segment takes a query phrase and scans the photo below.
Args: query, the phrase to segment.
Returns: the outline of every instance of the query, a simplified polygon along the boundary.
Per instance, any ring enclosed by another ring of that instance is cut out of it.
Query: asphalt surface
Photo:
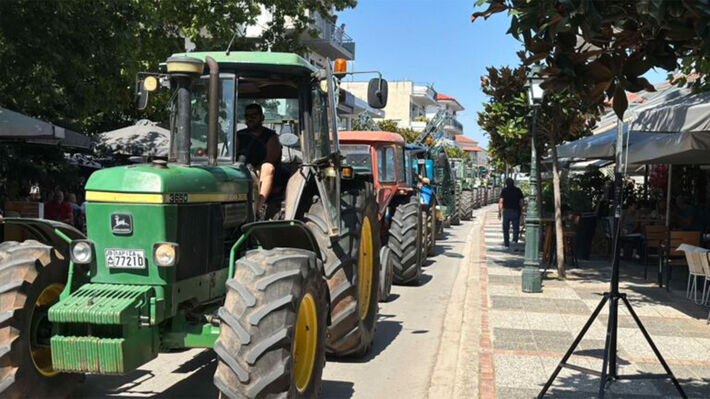
[[[435,367],[442,345],[442,334],[451,294],[460,268],[463,264],[474,222],[465,222],[446,230],[445,239],[437,242],[436,254],[425,262],[424,272],[419,286],[393,286],[390,302],[381,304],[374,345],[371,353],[363,359],[328,358],[324,372],[322,398],[364,398],[393,397],[426,398],[430,389]],[[89,376],[75,396],[81,398],[124,397],[215,398],[219,394],[211,382],[217,362],[211,350],[192,349],[180,352],[163,354],[127,376]],[[448,353],[455,352],[456,348],[449,348]]]

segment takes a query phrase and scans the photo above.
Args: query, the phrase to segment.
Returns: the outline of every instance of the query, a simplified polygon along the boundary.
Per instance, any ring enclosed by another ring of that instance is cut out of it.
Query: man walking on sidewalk
[[[513,226],[513,243],[517,245],[519,233],[519,227],[523,198],[523,194],[521,190],[514,185],[513,179],[507,177],[506,182],[506,186],[501,192],[499,202],[499,211],[498,218],[503,220],[503,226],[504,244],[506,248],[510,247],[509,231],[511,222]]]

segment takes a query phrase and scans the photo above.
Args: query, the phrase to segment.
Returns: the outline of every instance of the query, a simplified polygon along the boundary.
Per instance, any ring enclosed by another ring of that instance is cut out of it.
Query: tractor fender
[[[23,241],[27,239],[33,239],[57,249],[68,259],[70,242],[65,239],[74,240],[87,238],[84,234],[72,226],[58,221],[36,218],[21,218],[12,217],[8,218],[0,218],[0,241],[14,240]],[[16,239],[12,234],[18,234],[20,239]],[[67,238],[62,237],[62,234]]]
[[[313,234],[303,221],[295,220],[282,220],[262,221],[245,224],[242,227],[242,233],[248,235],[256,241],[258,245],[267,250],[279,247],[288,248],[297,248],[312,251],[318,258],[322,260],[321,252],[317,242]]]
[[[301,199],[309,181],[313,170],[309,167],[298,168],[298,171],[291,176],[288,181],[285,192],[285,205],[284,220],[294,220],[298,211]]]

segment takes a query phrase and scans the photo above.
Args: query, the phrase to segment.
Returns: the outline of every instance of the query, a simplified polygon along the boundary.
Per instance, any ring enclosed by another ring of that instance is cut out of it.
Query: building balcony
[[[410,124],[410,128],[415,131],[419,132],[423,132],[427,124],[427,122],[425,121],[411,121]]]
[[[449,134],[454,135],[459,135],[463,134],[463,126],[460,122],[453,118],[449,118],[444,126],[444,131]]]
[[[303,43],[317,53],[330,59],[343,58],[347,60],[354,60],[355,56],[355,41],[332,22],[316,15],[313,23],[309,24],[309,29],[316,32],[315,36],[311,36],[311,32],[304,32],[301,38]]]
[[[438,104],[436,98],[436,94],[435,90],[431,86],[425,85],[414,85],[411,96],[411,101],[416,104],[423,107],[434,106]]]

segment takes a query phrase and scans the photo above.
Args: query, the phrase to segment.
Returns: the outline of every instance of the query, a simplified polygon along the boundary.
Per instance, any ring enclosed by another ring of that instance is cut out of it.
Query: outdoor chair
[[[700,239],[701,233],[698,231],[670,231],[670,242],[661,244],[661,249],[665,256],[661,256],[659,259],[659,264],[662,268],[665,261],[666,277],[666,287],[668,291],[672,273],[672,267],[685,264],[685,253],[677,249],[683,244],[698,247],[700,246]]]
[[[700,265],[703,271],[704,279],[702,294],[702,303],[707,306],[710,299],[710,290],[708,290],[708,285],[710,285],[710,251],[701,248]]]
[[[691,299],[691,295],[695,303],[699,303],[703,303],[705,298],[705,289],[703,289],[700,302],[699,302],[697,297],[698,289],[698,277],[701,277],[705,279],[705,272],[701,263],[703,258],[707,259],[706,251],[702,248],[682,243],[676,250],[684,252],[689,271],[686,292],[686,298]],[[706,280],[702,283],[705,287]]]
[[[644,229],[643,246],[642,244],[643,251],[644,279],[647,279],[648,256],[650,251],[654,249],[660,260],[660,249],[663,242],[667,237],[667,230],[665,226],[661,225],[646,225]]]

